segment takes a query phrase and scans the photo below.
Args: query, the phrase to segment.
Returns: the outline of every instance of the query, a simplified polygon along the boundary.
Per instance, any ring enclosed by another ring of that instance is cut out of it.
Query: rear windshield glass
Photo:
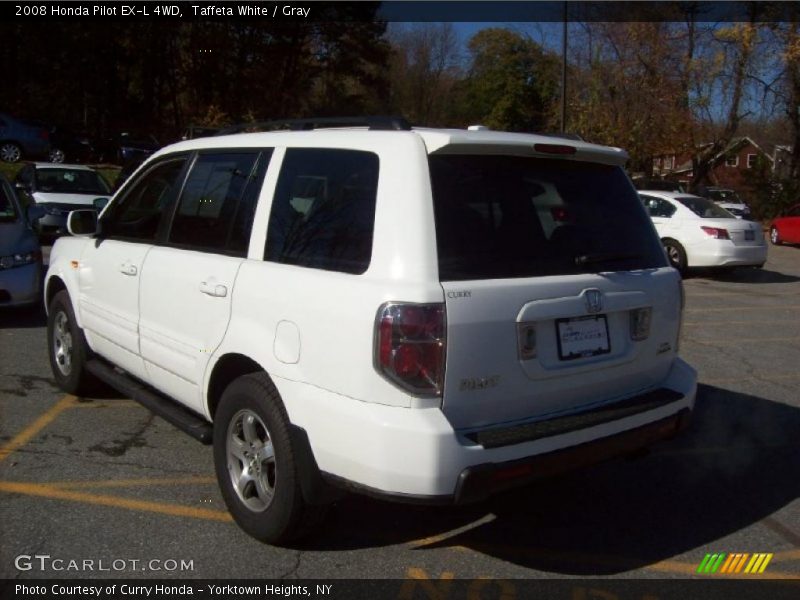
[[[110,191],[109,186],[99,174],[91,170],[75,169],[48,168],[36,170],[36,186],[39,191],[50,193],[63,193],[107,195]]]
[[[433,190],[440,277],[441,281],[524,277],[657,268],[666,265],[663,251],[636,193],[621,168],[585,162],[523,157],[471,155],[432,155],[429,160]]]
[[[740,203],[741,201],[738,196],[736,192],[732,190],[708,190],[708,198],[718,202],[723,202]]]
[[[712,201],[705,198],[688,196],[690,197],[680,197],[676,198],[679,202],[688,208],[694,213],[701,218],[735,218],[732,214]]]

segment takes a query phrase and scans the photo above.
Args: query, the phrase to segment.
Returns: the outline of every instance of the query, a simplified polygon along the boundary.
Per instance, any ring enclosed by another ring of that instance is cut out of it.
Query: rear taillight
[[[446,335],[445,306],[441,303],[431,304],[387,303],[382,306],[378,313],[375,329],[375,366],[379,373],[403,389],[415,395],[428,396],[438,396],[442,393],[444,378]]]
[[[41,140],[48,141],[49,139],[49,133],[46,129],[43,129],[39,130],[39,136]]]
[[[701,226],[701,229],[708,235],[716,239],[731,239],[727,230],[723,228],[718,228],[706,226]]]

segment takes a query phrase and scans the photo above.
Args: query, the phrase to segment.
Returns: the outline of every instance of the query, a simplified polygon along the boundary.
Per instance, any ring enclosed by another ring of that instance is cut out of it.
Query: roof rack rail
[[[216,135],[225,135],[253,130],[258,131],[288,130],[295,131],[307,131],[322,128],[328,128],[354,126],[366,126],[370,130],[381,130],[410,131],[412,126],[403,116],[366,116],[364,117],[332,117],[276,120],[238,124],[219,131]]]

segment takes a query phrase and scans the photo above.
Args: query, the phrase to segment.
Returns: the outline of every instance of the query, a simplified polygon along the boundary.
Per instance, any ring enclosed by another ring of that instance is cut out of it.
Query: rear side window
[[[271,210],[265,252],[265,260],[313,268],[357,274],[367,271],[371,257],[379,165],[378,156],[371,152],[332,149],[307,149],[295,148],[286,151]]]
[[[432,155],[429,160],[433,192],[440,277],[441,281],[542,276],[656,268],[666,266],[663,251],[637,195],[621,168],[586,162],[524,157],[469,155]]]
[[[219,251],[244,256],[247,251],[257,195],[271,151],[250,151],[201,154],[194,163],[187,177],[168,237],[171,244],[204,250]]]
[[[679,202],[688,208],[696,215],[702,218],[735,218],[732,214],[709,199],[691,196],[681,197],[676,198]]]

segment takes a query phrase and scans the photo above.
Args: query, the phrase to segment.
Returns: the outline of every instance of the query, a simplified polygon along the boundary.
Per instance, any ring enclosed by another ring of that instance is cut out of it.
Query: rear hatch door
[[[626,175],[619,166],[555,157],[437,153],[429,157],[435,209],[439,273],[447,308],[447,349],[443,410],[456,429],[465,430],[506,423],[543,419],[584,409],[650,389],[666,376],[674,353],[680,313],[679,276],[667,263],[655,231]]]

